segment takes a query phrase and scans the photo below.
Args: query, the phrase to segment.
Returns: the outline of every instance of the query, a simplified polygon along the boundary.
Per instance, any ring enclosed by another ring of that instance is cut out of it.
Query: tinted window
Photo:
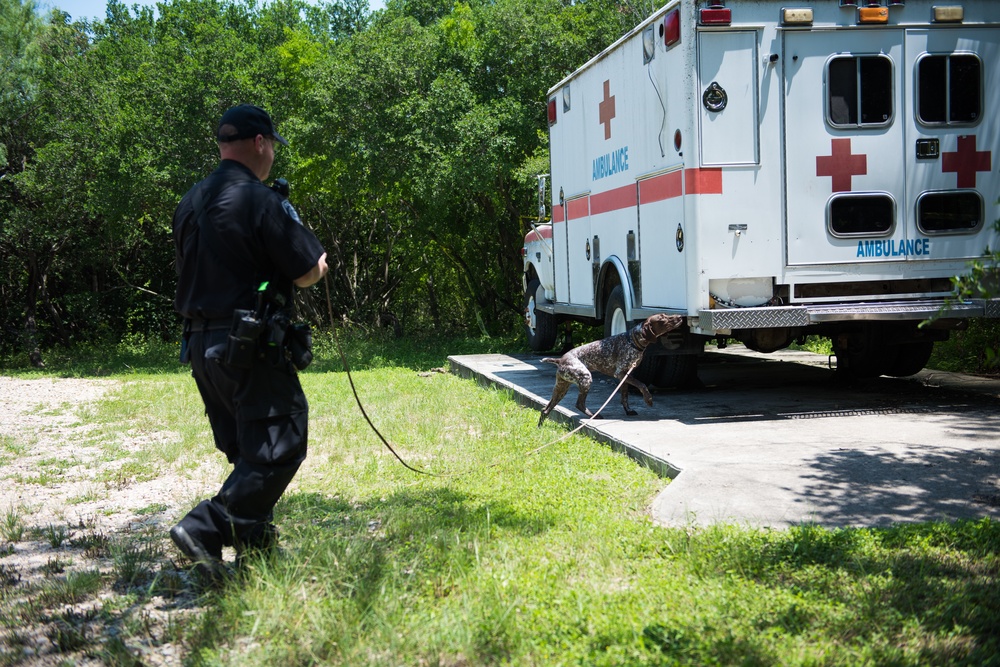
[[[976,192],[952,192],[924,193],[918,200],[917,208],[919,229],[926,234],[938,234],[950,232],[964,232],[975,231],[981,226],[983,219],[983,201]]]
[[[892,121],[893,101],[892,62],[885,56],[850,56],[833,58],[828,65],[828,113],[830,123],[836,126],[884,125]]]
[[[835,196],[830,202],[828,210],[830,232],[836,236],[861,235],[884,235],[893,229],[895,218],[895,208],[893,198],[886,194],[874,194],[870,195],[855,195]]]
[[[920,121],[926,124],[974,124],[982,114],[982,101],[981,62],[975,55],[928,55],[919,59],[917,76],[918,114]]]

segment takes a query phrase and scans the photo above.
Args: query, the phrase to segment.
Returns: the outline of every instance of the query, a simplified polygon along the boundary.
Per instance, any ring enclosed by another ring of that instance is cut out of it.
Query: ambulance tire
[[[922,342],[899,344],[897,353],[885,374],[894,377],[904,377],[916,374],[925,367],[933,351],[933,341],[922,341]]]
[[[694,354],[686,354],[682,355],[668,355],[657,357],[658,362],[656,370],[651,383],[659,388],[689,388],[697,385],[698,356]]]
[[[845,347],[839,350],[835,341],[834,346],[834,353],[837,359],[836,372],[838,378],[846,381],[865,380],[889,374],[896,362],[899,346],[887,342],[885,326],[880,323],[871,323],[851,333]]]
[[[528,283],[523,302],[524,326],[529,347],[533,352],[545,352],[551,350],[555,343],[558,333],[556,320],[554,315],[535,309],[535,297],[541,282],[536,278]]]
[[[604,337],[607,338],[628,331],[635,323],[626,319],[626,306],[625,302],[624,291],[621,285],[616,285],[611,292],[606,303],[604,322]]]

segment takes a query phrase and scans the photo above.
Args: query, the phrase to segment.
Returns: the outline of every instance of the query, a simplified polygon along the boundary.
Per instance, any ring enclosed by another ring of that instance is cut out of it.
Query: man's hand
[[[306,288],[316,283],[326,275],[328,268],[326,260],[327,256],[327,252],[324,252],[314,267],[307,273],[293,281],[296,286],[300,288]]]

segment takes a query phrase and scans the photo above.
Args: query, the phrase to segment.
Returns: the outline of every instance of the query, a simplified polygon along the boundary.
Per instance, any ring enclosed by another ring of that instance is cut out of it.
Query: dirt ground
[[[198,610],[198,592],[182,559],[167,538],[168,527],[188,509],[194,499],[210,494],[218,484],[218,469],[208,462],[193,473],[164,470],[153,480],[139,482],[128,476],[128,454],[177,438],[177,434],[152,432],[116,434],[116,446],[126,455],[110,459],[93,426],[80,417],[89,405],[120,385],[120,381],[79,379],[19,379],[0,376],[0,665],[85,665],[114,664],[181,665],[183,654],[173,639],[181,618]],[[100,571],[100,589],[77,600],[53,594],[69,575]],[[136,561],[150,569],[131,581],[121,581],[122,567]]]

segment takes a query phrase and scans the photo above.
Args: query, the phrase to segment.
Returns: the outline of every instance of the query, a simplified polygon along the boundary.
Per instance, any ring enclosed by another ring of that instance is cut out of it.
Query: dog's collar
[[[648,341],[641,337],[641,326],[635,326],[630,333],[629,340],[633,347],[639,351],[643,351],[648,345]]]

